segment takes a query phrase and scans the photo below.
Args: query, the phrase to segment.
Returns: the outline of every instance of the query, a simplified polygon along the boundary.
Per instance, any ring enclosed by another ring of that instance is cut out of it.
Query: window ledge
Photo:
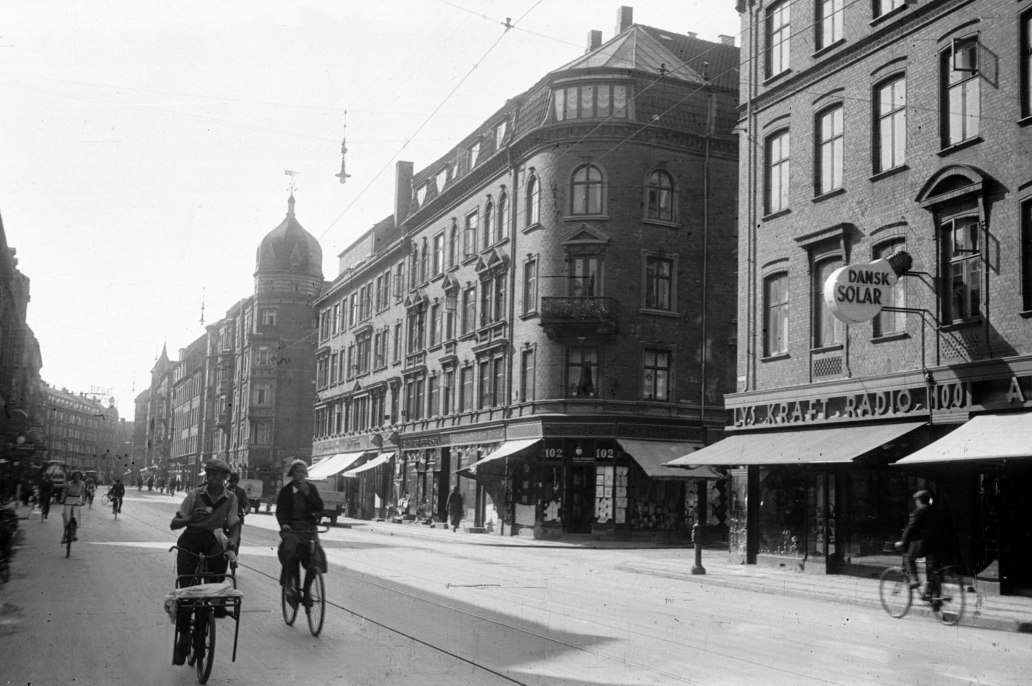
[[[871,343],[876,344],[882,343],[902,340],[911,338],[909,334],[905,332],[898,332],[896,333],[886,334],[879,336],[873,336],[870,340]]]
[[[684,228],[682,224],[678,222],[646,217],[641,220],[643,224],[653,225],[668,228],[679,229]]]
[[[1032,310],[1024,310],[1019,313],[1019,317],[1020,316],[1027,319],[1032,317]]]
[[[823,57],[827,54],[845,43],[845,38],[841,38],[825,46],[814,52],[811,56],[814,59],[818,59]]]
[[[873,27],[886,21],[902,13],[908,6],[907,2],[872,19],[868,24]]]
[[[465,265],[474,262],[478,258],[478,254],[475,253],[470,255],[464,255],[460,264]]]
[[[608,214],[582,214],[580,215],[568,215],[563,217],[563,221],[583,221],[587,220],[604,221],[610,220]]]
[[[811,354],[820,354],[832,352],[840,351],[844,349],[844,343],[835,343],[827,346],[815,347],[811,348]]]
[[[766,77],[762,84],[764,87],[778,80],[786,77],[792,73],[792,68],[787,68],[776,74],[772,75]]]
[[[779,353],[761,358],[760,362],[772,362],[791,358],[787,352],[784,353]]]
[[[539,313],[536,309],[522,314],[518,317],[522,320],[526,320],[539,317]]]
[[[1032,125],[1032,113],[1018,120],[1017,125],[1021,127]]]
[[[430,284],[440,280],[444,278],[444,272],[442,271],[432,276],[429,280]]]
[[[945,324],[939,327],[939,332],[949,332],[973,327],[981,325],[983,322],[983,316],[977,316],[960,321],[956,321],[949,324]]]
[[[813,203],[817,203],[822,202],[828,199],[842,195],[846,193],[846,189],[842,188],[839,188],[813,197],[812,200]]]
[[[975,145],[983,142],[985,140],[980,136],[976,136],[974,137],[953,145],[944,148],[936,153],[939,157],[946,157],[958,151]]]
[[[535,230],[542,229],[543,225],[539,221],[529,225],[520,230],[525,234],[529,233]]]
[[[869,181],[874,182],[890,177],[902,172],[907,171],[911,168],[907,165],[902,163],[902,165],[878,172],[869,177]]]
[[[791,213],[791,208],[787,208],[762,216],[760,221],[770,221],[777,218],[787,215]]]
[[[655,309],[649,308],[640,308],[639,313],[645,315],[650,315],[663,317],[676,318],[679,316],[677,312],[668,310]]]
[[[459,264],[453,264],[453,265],[449,267],[444,271],[447,273],[455,272],[455,271],[459,270],[460,266]]]

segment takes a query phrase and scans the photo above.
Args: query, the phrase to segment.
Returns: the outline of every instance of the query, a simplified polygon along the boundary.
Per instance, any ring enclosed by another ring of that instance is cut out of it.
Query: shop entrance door
[[[566,517],[566,532],[571,533],[591,533],[594,516],[595,474],[594,465],[576,465],[567,468],[567,486],[566,503],[570,504]]]
[[[1032,468],[1028,465],[1022,464],[1015,467],[1006,477],[1005,482],[1009,492],[1008,506],[1011,511],[1013,525],[1009,527],[1009,531],[1002,533],[1001,544],[1009,549],[1005,559],[1008,566],[1004,576],[1010,578],[1009,588],[1002,589],[1006,594],[1032,597],[1032,530],[1032,499],[1026,497],[1032,487]]]

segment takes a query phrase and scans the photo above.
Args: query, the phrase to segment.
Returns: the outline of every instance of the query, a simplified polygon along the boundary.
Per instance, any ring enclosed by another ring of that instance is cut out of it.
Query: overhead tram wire
[[[319,236],[317,240],[322,238],[350,209],[364,194],[419,133],[426,126],[487,57],[515,25],[524,18],[544,0],[539,0],[532,7],[513,23],[505,28],[503,32],[445,97],[441,102],[421,124],[398,150],[344,209],[323,231]]]

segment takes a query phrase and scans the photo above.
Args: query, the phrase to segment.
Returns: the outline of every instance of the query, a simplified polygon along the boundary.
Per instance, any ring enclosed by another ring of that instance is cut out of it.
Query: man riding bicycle
[[[217,556],[209,561],[209,567],[217,580],[226,572],[230,557],[234,558],[239,542],[240,523],[236,496],[224,486],[231,470],[223,460],[215,458],[207,462],[205,468],[205,484],[188,492],[170,525],[171,530],[186,529],[176,543],[182,549],[177,552],[177,576],[190,576],[196,568],[196,555]],[[183,665],[189,650],[188,613],[181,613],[177,618],[177,630],[179,638],[174,655],[174,664]],[[230,541],[226,548],[227,556],[220,556],[224,549],[214,533],[228,527]],[[183,585],[202,583],[199,579],[183,580]]]
[[[96,485],[92,477],[88,477],[85,482],[86,492],[86,498],[90,506],[92,506],[96,489]]]
[[[938,508],[933,506],[931,493],[926,490],[919,490],[912,496],[916,507],[911,513],[906,527],[903,532],[901,540],[895,543],[895,548],[905,548],[904,563],[911,588],[919,588],[920,584],[915,561],[922,557],[926,558],[926,587],[921,597],[926,598],[935,592],[935,585],[932,577],[934,573],[943,563],[942,527],[941,514]]]
[[[296,460],[291,463],[287,475],[292,478],[280,491],[277,498],[276,517],[281,527],[281,542],[278,553],[282,567],[280,581],[281,585],[285,587],[288,601],[294,607],[299,601],[292,580],[297,578],[299,560],[307,567],[314,562],[309,559],[307,541],[310,536],[314,535],[318,521],[323,509],[323,502],[314,485],[306,481],[307,473],[307,464],[301,460]]]
[[[85,501],[85,485],[80,471],[74,471],[69,482],[65,486],[62,493],[61,501],[64,506],[62,513],[65,534],[62,536],[61,545],[67,543],[67,531],[69,520],[74,517],[77,526],[81,528],[83,522],[81,514],[81,507]],[[72,540],[78,540],[77,535]]]
[[[108,494],[111,499],[114,513],[121,513],[123,500],[125,492],[125,488],[121,478],[116,478]]]

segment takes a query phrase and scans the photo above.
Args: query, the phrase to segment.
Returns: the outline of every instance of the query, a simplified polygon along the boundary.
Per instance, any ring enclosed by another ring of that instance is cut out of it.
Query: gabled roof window
[[[553,116],[556,121],[610,117],[624,119],[633,118],[629,96],[629,87],[625,84],[594,83],[556,88],[553,92]]]

